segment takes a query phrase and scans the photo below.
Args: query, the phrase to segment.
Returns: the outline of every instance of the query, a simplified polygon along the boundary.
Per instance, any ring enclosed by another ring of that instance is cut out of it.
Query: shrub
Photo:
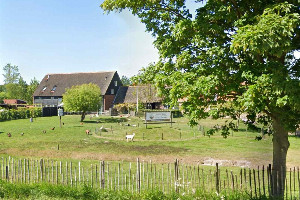
[[[19,108],[18,110],[14,109],[8,110],[4,110],[0,112],[0,121],[13,120],[20,119],[24,119],[32,117],[41,117],[42,115],[42,109],[40,108]]]

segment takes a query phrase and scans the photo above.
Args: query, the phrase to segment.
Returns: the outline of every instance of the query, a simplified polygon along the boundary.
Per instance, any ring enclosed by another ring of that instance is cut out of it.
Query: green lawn
[[[240,126],[240,132],[235,132],[226,139],[222,138],[219,133],[210,137],[204,136],[198,127],[190,128],[187,124],[187,118],[174,118],[175,122],[172,127],[168,124],[157,124],[149,125],[147,130],[141,118],[102,117],[98,118],[88,116],[82,125],[79,121],[81,116],[73,116],[63,116],[62,120],[64,124],[61,129],[59,126],[59,117],[46,117],[34,119],[33,123],[26,119],[1,122],[0,131],[0,156],[6,156],[8,155],[16,157],[45,158],[69,160],[88,160],[135,161],[137,157],[144,160],[162,163],[173,162],[177,157],[182,162],[192,164],[200,163],[211,164],[207,160],[214,159],[227,165],[243,165],[247,162],[251,167],[271,163],[272,159],[272,137],[266,136],[262,141],[256,141],[255,138],[260,133],[250,132],[246,132],[243,125]],[[290,146],[287,163],[289,167],[300,165],[299,157],[300,155],[299,146],[299,138],[290,137]],[[216,124],[221,124],[225,123],[226,119],[216,121],[208,119],[199,122],[206,130]],[[135,133],[134,142],[126,142],[125,135]],[[86,135],[84,131],[88,129],[91,130],[92,135]],[[107,129],[107,132],[99,131],[102,126]],[[9,131],[13,137],[6,136]],[[42,133],[44,129],[47,133]],[[22,131],[25,135],[21,136]],[[51,130],[54,126],[55,130]]]

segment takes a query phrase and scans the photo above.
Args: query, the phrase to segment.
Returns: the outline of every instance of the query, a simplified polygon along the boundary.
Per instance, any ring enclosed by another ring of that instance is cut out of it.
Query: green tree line
[[[4,85],[0,85],[0,101],[3,102],[3,99],[20,99],[25,101],[29,104],[33,104],[33,100],[32,96],[34,92],[39,84],[39,81],[35,78],[31,79],[30,83],[29,84],[25,81],[21,75],[20,75],[18,66],[8,64],[3,67],[3,69]]]

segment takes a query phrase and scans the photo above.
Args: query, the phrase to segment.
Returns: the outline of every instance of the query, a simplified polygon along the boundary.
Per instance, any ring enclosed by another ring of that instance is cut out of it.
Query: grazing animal
[[[25,134],[23,132],[19,135],[23,136]]]
[[[257,136],[256,135],[255,140],[259,141],[262,140],[262,136]]]
[[[134,132],[132,135],[126,135],[126,139],[128,143],[128,139],[129,140],[133,141],[135,134]]]
[[[11,133],[7,133],[7,136],[10,137],[12,136]]]
[[[85,130],[86,134],[89,135],[90,134],[90,130]]]
[[[83,122],[81,122],[80,125],[83,125]]]
[[[61,124],[64,125],[64,122]]]
[[[41,131],[44,133],[46,133],[46,130]]]
[[[56,128],[54,127],[52,128],[50,129],[53,130]]]

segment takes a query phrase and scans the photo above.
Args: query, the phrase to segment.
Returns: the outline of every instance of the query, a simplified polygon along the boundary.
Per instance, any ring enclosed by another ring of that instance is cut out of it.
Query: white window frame
[[[118,81],[114,81],[115,84],[113,85],[118,86]]]
[[[114,89],[111,89],[111,94],[114,94]]]

